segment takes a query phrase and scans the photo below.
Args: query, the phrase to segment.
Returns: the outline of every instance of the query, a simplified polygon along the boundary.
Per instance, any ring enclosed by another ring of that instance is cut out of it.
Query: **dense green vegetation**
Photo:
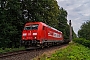
[[[90,40],[86,40],[85,38],[76,38],[72,40],[77,43],[78,43],[90,48]]]
[[[86,40],[90,40],[90,21],[86,21],[86,22],[82,24],[81,28],[78,32],[78,37],[81,38],[85,38]]]
[[[90,55],[89,51],[90,53],[90,48],[85,47],[85,46],[75,43],[70,43],[69,46],[63,49],[61,49],[57,51],[55,52],[57,53],[52,54],[52,56],[51,57],[47,57],[47,55],[42,56],[41,59],[42,60],[90,60]]]
[[[6,49],[0,48],[0,54],[11,52],[22,50],[26,50],[25,49],[24,47],[19,47],[21,48],[4,48]]]
[[[74,41],[85,46],[90,48],[90,21],[85,21],[87,22],[84,22],[81,26],[80,30],[78,32],[78,36],[79,38],[74,39]]]
[[[27,22],[33,22],[38,21],[46,23],[46,24],[58,29],[59,30],[60,30],[64,33],[64,37],[67,38],[69,38],[69,27],[67,23],[67,11],[60,7],[58,5],[56,0],[0,0],[0,48],[8,48],[19,47],[21,38],[21,34],[23,29],[24,24]]]

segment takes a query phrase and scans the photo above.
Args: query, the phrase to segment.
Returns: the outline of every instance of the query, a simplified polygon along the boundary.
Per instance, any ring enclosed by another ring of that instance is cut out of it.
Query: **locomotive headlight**
[[[26,36],[28,34],[24,33],[23,32],[23,36]]]
[[[33,38],[36,39],[36,37]]]
[[[33,33],[33,35],[37,35],[37,33]]]

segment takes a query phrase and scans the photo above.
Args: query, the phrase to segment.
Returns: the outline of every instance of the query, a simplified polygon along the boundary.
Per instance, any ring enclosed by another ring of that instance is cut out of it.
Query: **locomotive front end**
[[[22,43],[26,46],[24,47],[32,46],[36,46],[39,42],[37,35],[38,37],[38,28],[39,24],[26,24],[22,33]]]

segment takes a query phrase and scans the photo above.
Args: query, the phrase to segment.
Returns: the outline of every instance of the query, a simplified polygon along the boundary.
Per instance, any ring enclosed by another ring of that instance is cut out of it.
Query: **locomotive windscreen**
[[[34,30],[38,29],[38,24],[32,24],[34,25],[25,26],[24,29],[25,30]]]

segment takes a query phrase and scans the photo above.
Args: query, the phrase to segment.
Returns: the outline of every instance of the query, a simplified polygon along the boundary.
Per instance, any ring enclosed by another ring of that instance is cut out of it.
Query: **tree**
[[[20,38],[21,34],[20,36],[21,32],[23,23],[24,19],[23,20],[21,13],[22,15],[22,11],[19,9],[21,9],[20,5],[21,5],[19,0],[1,0],[2,4],[1,2],[0,13],[1,13],[0,16],[0,28],[1,34],[0,32],[0,37],[1,41],[0,39],[1,44],[0,45],[3,45],[0,47],[15,47],[19,45]],[[7,46],[8,45],[10,46]]]
[[[70,33],[69,29],[69,25],[67,23],[67,11],[65,10],[61,7],[59,10],[60,10],[58,17],[58,22],[59,20],[58,24],[58,28],[56,28],[63,32],[64,36],[65,39],[69,39],[69,33]]]
[[[88,39],[86,40],[90,40],[90,21],[86,21],[86,22],[82,24],[81,28],[78,32],[78,37]]]
[[[58,22],[57,18],[59,11],[59,6],[58,6],[56,1],[54,0],[41,0],[43,1],[39,0],[25,0],[27,1],[22,1],[23,3],[23,10],[27,12],[23,13],[26,14],[27,18],[25,19],[29,21],[34,21],[32,22],[36,21],[40,21],[50,25],[51,26],[55,27],[56,26]]]

